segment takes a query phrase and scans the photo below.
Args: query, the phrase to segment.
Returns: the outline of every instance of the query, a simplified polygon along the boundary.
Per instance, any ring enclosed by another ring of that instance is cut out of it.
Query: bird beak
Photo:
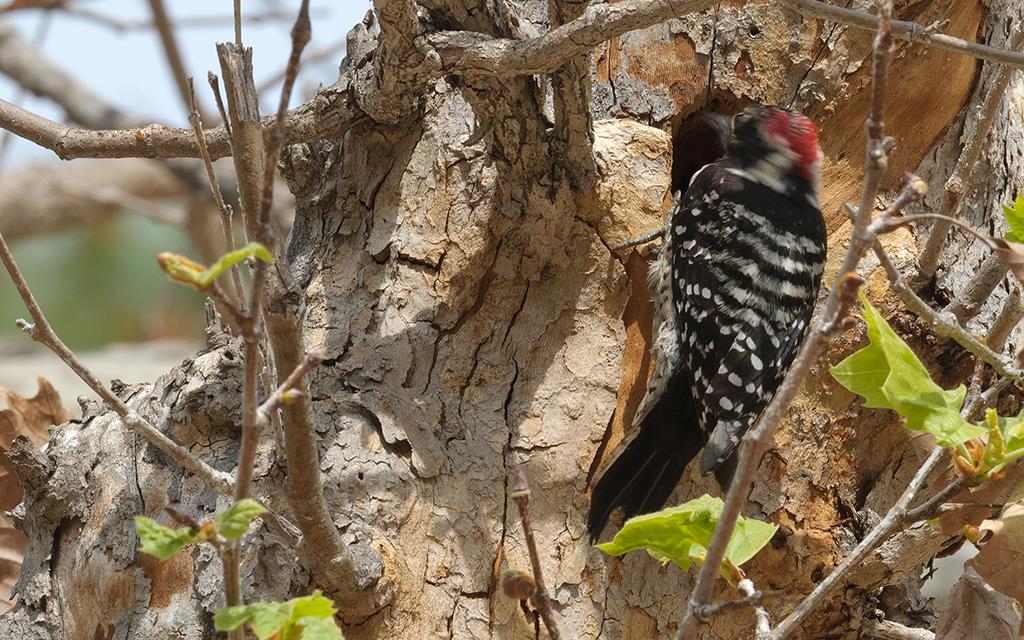
[[[732,117],[724,114],[708,111],[700,111],[700,116],[717,135],[718,135],[724,149],[729,138],[732,132]]]

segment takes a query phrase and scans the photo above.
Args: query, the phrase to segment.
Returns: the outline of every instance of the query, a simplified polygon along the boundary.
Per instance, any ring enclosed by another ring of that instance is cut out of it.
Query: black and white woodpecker
[[[783,107],[755,105],[736,114],[724,157],[695,173],[685,193],[677,193],[662,238],[662,247],[648,277],[655,308],[653,325],[655,366],[649,386],[624,440],[600,467],[593,491],[587,530],[593,540],[600,534],[614,509],[621,506],[625,518],[662,508],[689,462],[701,452],[700,472],[713,473],[724,488],[731,480],[738,443],[767,406],[790,366],[808,328],[819,288],[826,255],[826,232],[817,197],[822,156],[815,124],[801,113]]]

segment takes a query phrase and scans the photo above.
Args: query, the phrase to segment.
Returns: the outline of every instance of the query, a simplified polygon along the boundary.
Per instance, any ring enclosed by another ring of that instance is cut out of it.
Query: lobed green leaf
[[[705,495],[680,505],[629,519],[612,541],[596,546],[610,555],[621,555],[633,550],[644,549],[651,555],[662,562],[672,561],[684,569],[688,568],[693,560],[702,560],[722,512],[723,504],[721,499]],[[739,517],[727,547],[724,562],[739,566],[751,558],[767,544],[778,528],[774,525],[753,519]]]
[[[941,446],[952,447],[984,434],[988,428],[969,423],[961,417],[960,410],[967,390],[963,385],[951,390],[944,390],[933,382],[928,372],[910,348],[891,327],[861,292],[860,297],[868,330],[869,344],[830,369],[833,377],[844,387],[865,398],[865,407],[895,410],[905,418],[907,428],[932,433]]]

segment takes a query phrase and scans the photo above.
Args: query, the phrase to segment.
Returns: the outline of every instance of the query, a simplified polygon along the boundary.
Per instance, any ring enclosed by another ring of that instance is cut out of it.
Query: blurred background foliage
[[[12,249],[33,291],[55,329],[72,349],[96,349],[113,342],[138,341],[166,338],[201,339],[203,326],[203,297],[191,289],[170,283],[157,266],[154,256],[164,250],[194,256],[194,251],[182,230],[127,213],[93,226],[75,228],[25,239],[12,244]],[[9,280],[0,289],[0,309],[4,309],[0,337],[22,335],[11,319],[28,315]]]

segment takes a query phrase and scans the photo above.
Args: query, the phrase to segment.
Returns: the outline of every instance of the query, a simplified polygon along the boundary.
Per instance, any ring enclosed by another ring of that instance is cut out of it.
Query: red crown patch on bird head
[[[761,132],[769,142],[789,150],[793,157],[795,168],[807,181],[813,181],[817,173],[817,166],[821,161],[823,156],[818,143],[818,129],[812,120],[801,113],[777,107],[767,107]]]

